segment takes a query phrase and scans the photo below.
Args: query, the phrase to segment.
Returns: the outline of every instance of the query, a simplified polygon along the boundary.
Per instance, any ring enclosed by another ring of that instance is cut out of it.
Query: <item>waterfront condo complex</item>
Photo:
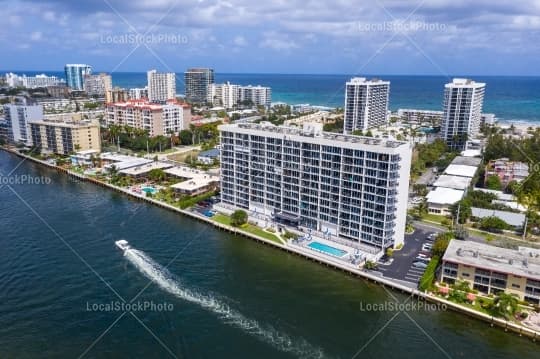
[[[478,83],[468,79],[455,78],[452,82],[445,85],[444,104],[444,110],[442,122],[441,133],[442,137],[450,148],[456,150],[465,150],[467,141],[477,135],[480,129],[480,125],[482,116],[482,110],[485,88],[485,83]]]
[[[185,79],[185,94],[186,98],[189,102],[203,104],[207,101],[210,85],[214,83],[214,70],[209,68],[190,68],[184,73]]]
[[[344,115],[344,133],[349,134],[355,131],[364,131],[371,128],[387,124],[390,82],[376,79],[368,80],[366,78],[356,77],[346,83]]]
[[[469,241],[452,240],[449,245],[443,258],[443,265],[440,274],[441,281],[448,283],[454,283],[458,281],[466,281],[476,290],[482,293],[495,295],[501,292],[511,293],[523,300],[536,305],[540,304],[540,250],[527,247],[520,247],[516,250],[496,247],[491,245]]]
[[[223,106],[226,108],[233,108],[238,105],[243,104],[268,107],[271,105],[271,88],[260,86],[247,86],[232,84],[228,82],[221,84],[210,84],[208,91],[208,97],[207,102],[215,106]]]
[[[275,221],[321,232],[353,242],[360,242],[374,246],[381,250],[402,244],[404,239],[411,153],[410,144],[403,142],[324,132],[321,124],[304,124],[303,128],[279,126],[264,124],[230,124],[220,126],[221,140],[221,199],[224,204],[262,214]]]
[[[189,105],[177,102],[176,100],[169,100],[164,104],[160,104],[152,103],[146,100],[129,100],[129,101],[107,104],[106,109],[106,124],[125,125],[140,129],[147,130],[150,136],[165,135],[171,133],[177,133],[182,130],[189,128],[189,124],[191,119],[191,110]]]
[[[148,99],[152,102],[163,102],[172,99],[176,99],[176,77],[175,73],[159,73],[155,70],[151,70],[147,72]]]
[[[73,90],[80,91],[84,90],[84,76],[92,74],[92,68],[90,65],[82,64],[65,64],[65,73],[67,85]]]
[[[34,120],[41,120],[43,117],[43,107],[40,105],[32,103],[22,98],[22,102],[17,104],[8,104],[4,105],[4,113],[8,138],[10,142],[30,144],[31,143],[30,122]]]
[[[60,115],[56,115],[37,121],[32,121],[30,124],[32,144],[42,152],[56,153],[66,155],[78,151],[94,150],[98,152],[101,151],[100,126],[98,121],[85,120],[82,113],[73,113],[66,116]]]

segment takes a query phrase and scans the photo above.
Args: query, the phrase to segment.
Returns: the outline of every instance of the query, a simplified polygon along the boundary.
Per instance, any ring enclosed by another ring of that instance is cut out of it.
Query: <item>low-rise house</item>
[[[529,175],[529,168],[528,164],[521,162],[515,162],[511,161],[507,158],[501,158],[496,160],[490,161],[486,167],[485,174],[485,180],[491,176],[495,175],[499,177],[503,186],[507,186],[509,182],[515,181],[519,182],[525,180]]]
[[[219,149],[216,148],[201,152],[198,154],[197,161],[201,163],[209,165],[213,164],[215,160],[219,160],[220,153]]]
[[[437,179],[433,184],[434,187],[441,187],[453,189],[466,191],[471,184],[472,178],[468,177],[455,176],[445,175],[440,175]]]
[[[488,209],[472,207],[472,212],[471,217],[475,218],[480,220],[485,218],[494,217],[498,218],[502,220],[517,231],[522,230],[526,220],[526,215],[522,213],[517,213],[505,211]]]
[[[475,175],[477,171],[477,166],[473,166],[457,164],[451,164],[445,169],[444,174],[456,176],[466,177],[473,178]]]
[[[442,187],[438,187],[427,194],[426,200],[428,207],[428,212],[433,214],[442,215],[451,215],[451,206],[458,202],[464,197],[465,191]]]
[[[176,192],[186,195],[197,195],[217,188],[220,180],[219,176],[200,170],[182,166],[178,166],[164,170],[164,172],[172,176],[184,179],[184,181],[171,186]]]

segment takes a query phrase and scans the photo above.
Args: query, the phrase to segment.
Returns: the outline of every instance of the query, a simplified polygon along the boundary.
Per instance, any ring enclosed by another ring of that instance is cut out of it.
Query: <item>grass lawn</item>
[[[427,214],[423,216],[422,220],[425,220],[438,223],[440,224],[443,220],[448,219],[444,216],[432,214]]]
[[[282,244],[284,243],[275,235],[271,233],[267,232],[260,228],[250,224],[248,224],[238,228],[244,231],[275,242]],[[218,213],[212,217],[213,220],[219,223],[227,225],[231,225],[230,217]]]

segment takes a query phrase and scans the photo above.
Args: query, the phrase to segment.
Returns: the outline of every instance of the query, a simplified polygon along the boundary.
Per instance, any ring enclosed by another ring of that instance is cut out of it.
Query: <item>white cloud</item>
[[[236,46],[243,47],[248,45],[247,40],[242,36],[236,36],[233,40],[233,42]]]
[[[260,45],[262,47],[269,48],[275,50],[288,50],[293,49],[299,47],[297,43],[291,39],[288,35],[278,33],[274,31],[270,31],[263,34],[264,38]]]
[[[40,41],[43,37],[43,35],[41,31],[35,31],[30,34],[30,39],[33,41]]]

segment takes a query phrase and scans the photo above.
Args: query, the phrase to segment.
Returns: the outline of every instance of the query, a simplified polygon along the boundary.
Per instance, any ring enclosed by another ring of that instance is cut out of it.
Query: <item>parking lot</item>
[[[394,251],[392,264],[385,264],[379,263],[377,270],[381,272],[384,277],[412,283],[418,284],[425,270],[426,269],[414,267],[413,263],[417,261],[416,257],[423,252],[426,256],[430,256],[429,252],[425,251],[422,251],[422,246],[426,243],[434,243],[427,240],[428,235],[436,231],[417,228],[413,234],[405,236],[405,245],[400,251]]]

